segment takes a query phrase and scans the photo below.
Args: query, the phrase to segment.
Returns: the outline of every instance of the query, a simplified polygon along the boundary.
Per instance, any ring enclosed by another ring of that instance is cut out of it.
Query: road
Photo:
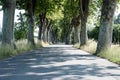
[[[120,80],[120,66],[118,65],[101,58],[94,56],[88,53],[74,48],[70,45],[50,45],[50,46],[42,48],[20,55],[4,60],[0,61],[0,80]]]

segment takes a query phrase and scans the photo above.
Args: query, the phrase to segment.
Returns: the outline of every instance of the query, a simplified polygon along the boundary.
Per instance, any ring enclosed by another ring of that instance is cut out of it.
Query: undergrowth
[[[13,48],[9,45],[7,45],[3,47],[0,42],[0,59],[8,58],[9,57],[14,56],[18,54],[22,54],[22,53],[30,51],[34,49],[40,48],[41,47],[46,46],[44,42],[38,41],[35,42],[36,44],[34,47],[27,43],[27,40],[20,40],[15,42],[16,46],[16,49]]]
[[[120,64],[120,45],[115,45],[113,44],[110,49],[104,51],[97,55],[97,56],[107,59],[112,62],[119,64]],[[79,44],[75,44],[74,47],[79,48],[82,50],[83,50],[92,54],[94,54],[96,52],[97,42],[93,40],[89,40],[86,45],[83,46],[79,46]]]

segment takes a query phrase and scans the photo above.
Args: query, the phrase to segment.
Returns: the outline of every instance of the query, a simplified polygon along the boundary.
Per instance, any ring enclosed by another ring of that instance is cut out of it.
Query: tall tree
[[[30,0],[27,2],[27,6],[28,18],[28,43],[32,44],[30,45],[35,45],[34,38],[34,16],[35,8],[36,0]]]
[[[79,43],[79,27],[80,23],[79,16],[77,17],[73,17],[72,22],[73,27],[74,25],[74,43]]]
[[[89,8],[90,0],[79,0],[79,10],[81,23],[81,27],[80,36],[80,40],[81,46],[86,44],[87,42],[88,37],[87,36],[87,27],[86,26],[87,20],[89,13]]]
[[[26,11],[27,15],[26,14],[28,21],[28,36],[27,34],[28,38],[28,43],[32,44],[30,45],[35,45],[34,38],[34,21],[35,23],[34,19],[34,15],[36,7],[36,1],[38,0],[16,0],[18,1],[17,4],[17,8],[20,9],[24,9]]]
[[[112,32],[113,28],[112,30],[113,22],[113,18],[116,6],[117,2],[117,0],[102,0],[102,4],[103,2],[102,7],[102,11],[100,23],[99,35],[98,39],[98,43],[97,47],[96,54],[100,53],[100,52],[105,50],[109,48],[111,46],[112,38]]]
[[[14,43],[13,39],[14,35],[13,37],[14,33],[13,32],[14,20],[14,16],[16,4],[16,0],[4,0],[3,3],[3,19],[2,32],[2,42],[3,46],[5,44],[13,45],[13,41]]]

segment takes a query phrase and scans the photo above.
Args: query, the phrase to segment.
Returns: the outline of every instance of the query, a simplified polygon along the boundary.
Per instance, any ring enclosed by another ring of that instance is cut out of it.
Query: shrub
[[[113,35],[112,42],[116,44],[120,43],[120,24],[114,24],[113,27]],[[98,40],[99,31],[99,27],[95,27],[92,31],[88,31],[88,37],[91,39]]]
[[[98,26],[96,27],[91,31],[88,32],[88,37],[91,39],[98,40],[99,28]]]

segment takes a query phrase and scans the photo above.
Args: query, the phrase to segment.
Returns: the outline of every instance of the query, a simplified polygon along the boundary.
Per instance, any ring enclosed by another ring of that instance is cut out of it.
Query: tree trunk
[[[43,25],[45,21],[46,16],[46,12],[43,13],[39,15],[40,22],[38,35],[38,40],[42,41],[40,40],[42,40],[43,32],[42,34],[43,30],[43,26],[45,25]]]
[[[87,18],[82,18],[81,21],[81,27],[80,36],[80,40],[81,46],[85,45],[86,44],[88,39],[87,30],[86,24],[87,22]]]
[[[74,43],[79,43],[79,26],[75,26],[77,27],[74,27]]]
[[[70,44],[71,41],[70,38],[72,31],[72,26],[73,25],[69,24],[65,27],[69,26],[68,27],[66,31],[64,39],[65,37],[65,44]]]
[[[42,23],[40,23],[38,35],[38,40],[40,40],[41,42],[42,38],[42,26],[43,28]]]
[[[89,8],[90,0],[79,0],[79,10],[80,16],[81,20],[80,18],[81,22],[81,26],[80,37],[80,42],[81,44],[80,45],[82,46],[86,44],[88,39],[87,33],[87,29],[86,26],[87,20],[89,13]]]
[[[28,43],[32,45],[35,45],[34,38],[34,18],[33,7],[32,0],[30,0],[28,3]]]
[[[116,5],[117,1],[118,0],[103,0],[102,11],[102,13],[100,22],[100,26],[99,33],[98,42],[96,54],[100,53],[105,50],[109,48],[111,46],[112,40],[112,32],[113,28],[112,30],[113,23],[113,19]]]
[[[42,38],[42,34],[43,24],[43,20],[42,15],[39,15],[39,17],[40,21],[39,19],[40,22],[38,34],[38,40],[40,40],[41,42]]]
[[[3,10],[3,19],[2,32],[2,44],[4,45],[8,44],[13,46],[14,44],[13,38],[14,36],[13,28],[14,24],[14,16],[16,4],[16,0],[6,0],[4,1]]]
[[[48,22],[47,17],[44,22],[43,30],[43,34],[42,39],[44,42],[47,42],[47,28],[49,23]]]
[[[42,40],[45,42],[47,42],[47,29],[45,25],[43,28],[43,33]]]
[[[50,33],[52,21],[50,21],[47,28],[47,42],[50,42]]]

